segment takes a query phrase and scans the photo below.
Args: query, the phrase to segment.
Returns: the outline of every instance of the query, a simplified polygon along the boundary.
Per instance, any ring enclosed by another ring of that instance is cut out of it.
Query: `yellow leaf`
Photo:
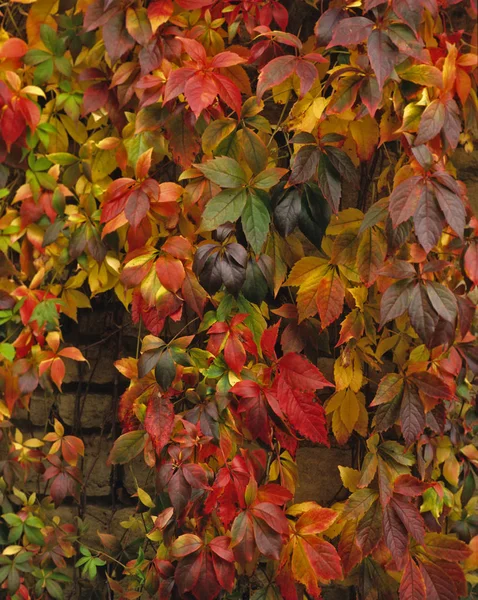
[[[143,505],[149,508],[154,508],[155,504],[152,499],[150,495],[144,490],[140,488],[138,488],[137,493],[137,495]]]
[[[365,398],[363,394],[359,392],[357,395],[357,398],[359,402],[359,416],[354,428],[362,437],[367,437],[369,416],[368,412],[365,406]]]
[[[364,286],[360,287],[350,288],[348,290],[353,297],[355,301],[357,307],[361,310],[363,310],[365,302],[367,301],[368,295],[368,289]]]
[[[88,134],[85,125],[79,121],[75,122],[67,115],[59,115],[62,124],[70,137],[75,141],[80,144],[85,143],[88,137]]]
[[[334,366],[334,376],[337,390],[339,391],[349,387],[354,391],[358,392],[362,386],[363,376],[359,356],[355,352],[350,356],[348,364],[344,364],[344,359],[343,355],[336,360]]]
[[[341,415],[340,410],[336,410],[333,415],[332,422],[332,427],[333,433],[336,439],[339,444],[345,444],[348,440],[351,433],[341,419]]]
[[[453,453],[450,453],[449,457],[445,461],[443,467],[443,474],[446,480],[453,486],[458,486],[458,483],[460,471],[460,464]]]
[[[28,40],[28,44],[31,48],[36,46],[40,41],[40,25],[45,24],[50,25],[56,32],[57,26],[55,19],[52,16],[56,14],[58,7],[58,0],[37,0],[30,10],[29,10],[26,22],[26,28]]]
[[[2,555],[7,556],[11,556],[16,554],[22,550],[24,546],[16,545],[12,545],[8,546],[3,550]]]
[[[346,390],[341,390],[332,395],[325,403],[324,408],[327,415],[338,409],[342,403],[345,396]]]
[[[363,161],[370,160],[377,145],[379,140],[379,127],[376,120],[369,115],[366,116],[358,121],[352,121],[350,124],[350,132],[356,144],[358,157]]]
[[[286,286],[299,286],[307,282],[314,281],[319,281],[324,275],[328,265],[328,261],[322,258],[310,256],[303,258],[294,265],[286,282]]]
[[[326,235],[337,235],[345,231],[351,231],[358,230],[362,224],[364,215],[359,209],[349,208],[339,212],[337,215],[332,215],[331,219],[326,231]]]
[[[361,474],[359,470],[348,467],[340,466],[339,464],[339,470],[341,479],[343,484],[350,492],[354,492],[357,490],[357,486],[360,479]]]
[[[359,403],[357,397],[353,391],[349,389],[346,393],[343,401],[340,407],[340,417],[342,422],[347,429],[351,434],[356,424],[359,417],[360,408]],[[334,416],[338,411],[334,414]]]

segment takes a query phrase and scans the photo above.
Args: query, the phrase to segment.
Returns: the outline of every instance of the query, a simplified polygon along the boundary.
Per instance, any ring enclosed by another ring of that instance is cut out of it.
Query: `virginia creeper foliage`
[[[477,15],[476,0],[335,0],[302,6],[308,16],[298,25],[279,0],[12,0],[1,5],[0,54],[0,379],[0,588],[12,600],[63,598],[63,587],[72,585],[68,566],[110,598],[301,600],[321,597],[321,587],[334,583],[345,596],[369,600],[454,600],[477,597],[478,542],[476,517],[478,360],[475,312],[478,278],[478,223],[454,163],[454,151],[471,152],[478,135],[476,30],[454,30],[452,11],[460,6],[471,22]],[[68,363],[86,361],[71,335],[80,312],[94,309],[100,295],[129,312],[138,332],[138,353],[115,362],[124,384],[118,414],[122,429],[107,460],[116,467],[146,461],[155,490],[136,489],[134,515],[123,525],[136,536],[128,546],[111,534],[100,534],[100,551],[82,543],[82,527],[60,519],[57,507],[85,495],[83,440],[53,415],[41,439],[20,428],[16,411],[28,409],[33,392],[60,394]],[[330,508],[312,501],[293,503],[297,482],[296,452],[302,440],[323,446],[346,445],[353,449],[353,467],[340,466],[343,488]],[[45,481],[38,494],[26,494],[22,487],[33,471]]]

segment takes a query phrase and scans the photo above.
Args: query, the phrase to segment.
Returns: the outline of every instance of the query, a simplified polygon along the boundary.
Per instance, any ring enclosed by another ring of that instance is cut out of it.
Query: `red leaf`
[[[22,135],[25,130],[25,121],[23,116],[20,112],[14,111],[8,106],[4,106],[3,109],[0,125],[0,130],[8,150],[10,150],[12,144]]]
[[[318,402],[314,402],[313,394],[301,392],[300,390],[293,388],[284,380],[281,377],[278,383],[278,398],[281,409],[283,410],[292,426],[302,435],[311,441],[328,445],[325,412],[323,408]]]
[[[278,361],[279,371],[285,380],[291,387],[296,389],[310,392],[322,389],[326,387],[334,387],[323,375],[318,368],[311,364],[307,359],[300,355],[295,353],[288,353]]]
[[[245,511],[239,514],[234,520],[231,531],[232,537],[232,545],[236,561],[243,565],[252,562],[255,550],[254,533],[252,519],[250,515]]]
[[[302,543],[304,551],[318,578],[327,581],[334,579],[342,579],[343,576],[340,558],[334,546],[328,542],[316,536],[305,536]]]
[[[342,313],[345,294],[344,286],[339,275],[335,270],[329,271],[328,275],[320,280],[317,292],[316,300],[322,328],[323,329],[327,327],[338,318]]]
[[[202,111],[213,103],[218,93],[218,89],[214,77],[212,73],[198,71],[192,76],[188,78],[184,88],[184,93],[191,109],[197,118],[199,117]]]
[[[265,65],[261,71],[258,80],[256,93],[258,101],[262,98],[263,94],[269,89],[283,82],[294,73],[298,58],[289,55],[279,57],[272,60]]]
[[[150,206],[150,201],[148,196],[140,189],[135,189],[129,196],[125,208],[125,215],[128,221],[133,228],[138,227],[144,217],[146,216]]]
[[[453,582],[444,570],[439,567],[432,562],[421,560],[419,564],[421,573],[423,577],[425,584],[427,596],[426,595],[427,600],[458,600],[458,596]]]
[[[214,56],[210,64],[211,67],[216,68],[224,68],[240,64],[246,62],[246,60],[237,54],[229,51],[225,51],[218,54]]]
[[[401,223],[406,221],[415,214],[422,192],[424,184],[422,176],[414,176],[407,179],[394,188],[389,201],[389,209],[394,228]]]
[[[432,183],[436,198],[447,222],[462,240],[463,239],[466,216],[465,207],[461,197],[444,185]]]
[[[196,72],[196,70],[191,68],[181,68],[171,72],[168,77],[165,85],[163,101],[165,103],[183,93],[187,82]]]
[[[334,28],[332,38],[327,47],[328,48],[335,46],[346,46],[346,47],[359,44],[366,41],[372,31],[374,23],[370,20],[364,17],[351,17],[340,21]]]
[[[377,546],[382,537],[382,509],[379,502],[374,502],[374,504],[370,507],[361,520],[357,529],[356,542],[361,550],[364,557],[368,556]]]
[[[196,586],[203,567],[203,559],[206,553],[200,552],[193,554],[181,559],[175,571],[174,575],[176,584],[179,590],[182,595],[191,590]]]
[[[394,496],[391,501],[391,505],[407,530],[418,543],[422,544],[424,543],[425,527],[423,518],[414,504],[400,499]]]
[[[316,67],[311,63],[302,59],[297,61],[295,72],[298,77],[299,77],[300,83],[299,97],[302,98],[311,88],[318,75]]]
[[[404,392],[401,405],[400,414],[402,432],[407,445],[409,445],[416,441],[423,431],[425,426],[425,416],[423,404],[417,392],[409,386],[406,386]]]
[[[280,319],[276,324],[266,329],[263,333],[261,337],[261,347],[262,351],[266,357],[273,361],[278,360],[275,352],[275,348],[277,341],[279,331],[280,323]]]
[[[84,115],[88,115],[89,113],[94,112],[105,106],[109,95],[109,91],[107,83],[95,83],[86,90],[83,97],[83,111]]]
[[[78,456],[84,456],[84,444],[82,440],[77,437],[73,436],[64,436],[61,441],[61,449],[63,457],[67,463],[73,466],[77,466]]]
[[[426,592],[424,579],[419,568],[413,559],[409,557],[405,567],[400,585],[399,592],[400,600],[426,600]]]
[[[418,130],[418,134],[415,140],[415,145],[423,144],[431,140],[439,134],[445,123],[445,107],[442,101],[437,99],[432,101],[427,107],[421,116],[420,123]]]
[[[258,518],[266,522],[269,527],[278,533],[285,535],[289,534],[289,527],[287,519],[283,511],[277,506],[269,502],[261,502],[254,505],[251,511],[255,518]]]
[[[18,38],[10,38],[5,41],[2,46],[0,50],[0,58],[5,58],[9,59],[14,58],[19,58],[25,55],[29,49],[27,44],[22,40]]]
[[[451,400],[454,396],[454,394],[448,385],[438,376],[432,373],[426,372],[416,372],[411,375],[410,380],[414,382],[423,393],[432,398]]]
[[[372,68],[376,75],[379,89],[382,90],[386,80],[392,72],[396,64],[399,55],[397,50],[386,33],[380,29],[374,29],[371,33],[368,39],[368,55]]]
[[[350,571],[362,560],[362,553],[360,548],[357,543],[357,524],[353,521],[347,521],[342,531],[338,547],[338,553],[341,559],[344,575],[347,576]]]
[[[51,378],[60,391],[61,387],[66,371],[65,366],[61,358],[55,358],[51,364],[51,368],[50,375],[51,373]]]
[[[235,572],[235,568],[233,562],[234,558],[231,550],[230,552],[232,556],[232,561],[227,561],[223,559],[215,553],[212,554],[212,562],[216,578],[221,587],[230,593],[232,592],[234,586]]]
[[[111,16],[103,26],[103,38],[106,49],[113,63],[114,63],[135,46],[135,42],[126,29],[125,24],[125,17],[126,11],[121,10]]]
[[[393,559],[398,569],[402,569],[404,568],[408,553],[408,534],[402,522],[391,505],[387,504],[383,510],[383,530],[385,542],[391,553]]]
[[[231,108],[235,111],[237,115],[241,114],[242,103],[240,89],[229,79],[222,75],[216,73],[213,75],[218,91],[219,97]]]
[[[478,241],[472,240],[470,244],[466,250],[464,257],[464,265],[465,271],[467,275],[474,285],[478,285]]]
[[[473,553],[469,546],[462,541],[450,535],[432,533],[428,533],[425,538],[425,543],[427,554],[434,558],[440,559],[452,562],[458,562],[466,560]]]
[[[238,396],[242,399],[238,408],[238,413],[245,413],[245,419],[246,425],[254,437],[258,437],[266,443],[270,443],[270,431],[269,420],[267,410],[267,403],[260,387],[256,382],[245,380],[239,382],[232,387],[230,391]]]
[[[204,310],[208,297],[207,293],[201,285],[194,274],[190,269],[185,269],[185,278],[182,287],[182,292],[184,299],[188,306],[198,314],[202,318]]]
[[[160,281],[165,288],[172,292],[177,292],[181,287],[185,278],[185,272],[184,267],[181,261],[167,256],[160,256],[156,263],[156,269],[157,275]]]
[[[211,548],[212,552],[224,560],[228,562],[234,562],[234,556],[230,546],[231,546],[231,539],[226,536],[218,536],[209,542],[209,547]]]
[[[415,477],[411,475],[407,474],[403,474],[398,476],[394,483],[394,492],[407,496],[416,497],[423,495],[424,492],[431,487],[432,484],[425,482],[421,481]]]
[[[173,406],[169,400],[163,397],[158,394],[149,401],[146,411],[144,423],[145,428],[151,439],[154,447],[158,455],[166,444],[170,441],[170,436],[172,431],[174,420],[174,413]]]
[[[242,343],[237,335],[233,332],[231,332],[226,342],[224,350],[224,357],[227,364],[235,373],[240,374],[246,362],[246,352]]]

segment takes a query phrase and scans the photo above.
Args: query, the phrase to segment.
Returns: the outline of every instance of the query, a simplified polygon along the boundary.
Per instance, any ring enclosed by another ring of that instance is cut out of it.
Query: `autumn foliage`
[[[476,0],[336,0],[304,4],[301,24],[278,0],[11,0],[0,7],[0,391],[0,594],[12,600],[63,598],[64,590],[85,580],[105,598],[302,600],[321,597],[321,588],[332,583],[347,597],[368,600],[453,600],[476,597],[478,587],[477,482],[477,345],[478,223],[453,160],[458,146],[471,153],[478,134],[476,29],[455,30],[451,12],[458,7],[471,23],[477,15]],[[37,393],[60,394],[69,361],[86,362],[73,336],[80,311],[93,311],[100,295],[129,313],[138,333],[138,353],[116,361],[124,391],[118,404],[121,429],[107,460],[117,467],[144,461],[151,470],[155,493],[137,487],[134,515],[123,526],[135,534],[134,543],[102,533],[97,551],[84,543],[82,524],[63,520],[56,508],[85,494],[83,440],[52,414],[42,438],[33,436],[17,419]],[[330,508],[311,502],[294,503],[297,479],[296,453],[301,440],[325,446],[346,444],[353,450],[353,467],[340,466],[343,488]],[[26,493],[25,483],[33,472],[42,476],[42,493]]]

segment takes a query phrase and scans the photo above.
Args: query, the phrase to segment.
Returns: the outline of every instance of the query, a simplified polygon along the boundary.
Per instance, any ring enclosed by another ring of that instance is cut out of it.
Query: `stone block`
[[[108,496],[110,493],[110,479],[112,467],[106,463],[112,445],[112,441],[98,435],[99,436],[89,436],[84,439],[85,445],[85,457],[83,467],[83,476],[86,483],[86,492],[87,496]]]
[[[351,452],[348,448],[300,447],[297,454],[297,461],[299,476],[298,486],[295,497],[295,502],[314,501],[323,506],[329,506],[336,500],[336,496],[342,486],[338,465],[351,466]]]
[[[108,395],[96,394],[88,394],[85,398],[81,398],[81,427],[86,428],[101,428],[105,422],[112,422],[112,397]],[[76,396],[73,394],[64,394],[60,397],[59,406],[59,413],[64,422],[68,425],[73,425],[74,420]]]
[[[39,393],[32,395],[28,408],[17,406],[15,407],[14,418],[18,420],[28,420],[35,426],[40,427],[44,427],[48,420],[50,415],[50,411],[55,401],[55,397],[47,392],[43,393],[42,394],[41,389]]]
[[[156,471],[150,467],[148,467],[144,461],[142,453],[130,463],[124,466],[124,472],[123,483],[126,490],[130,495],[136,493],[137,485],[149,493],[154,493],[155,489],[155,481]]]
[[[79,375],[78,366],[82,371],[82,379],[85,383],[91,380],[92,383],[101,384],[107,384],[113,382],[117,373],[114,363],[116,359],[116,347],[115,343],[109,340],[103,344],[99,344],[89,348],[79,345],[80,349],[89,363],[89,367],[86,363],[80,363],[70,360],[65,360],[66,368],[66,372],[64,380],[64,384],[73,383],[79,381]]]

